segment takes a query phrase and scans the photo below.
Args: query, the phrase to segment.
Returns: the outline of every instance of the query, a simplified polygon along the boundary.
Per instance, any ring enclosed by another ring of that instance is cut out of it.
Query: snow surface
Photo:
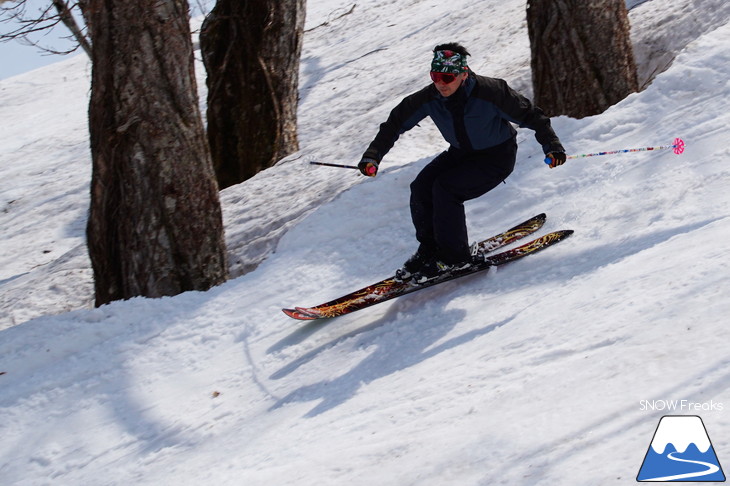
[[[721,463],[730,458],[730,349],[729,343],[730,156],[730,3],[723,0],[632,1],[632,32],[643,81],[662,71],[646,88],[600,115],[579,120],[558,117],[553,124],[570,154],[669,144],[681,136],[688,146],[680,157],[668,150],[572,160],[559,169],[547,170],[532,132],[521,129],[517,169],[508,183],[466,206],[473,238],[484,237],[545,210],[549,216],[545,230],[572,228],[576,234],[548,251],[489,273],[438,286],[333,321],[305,323],[286,318],[280,307],[317,304],[390,274],[416,248],[408,211],[408,184],[425,164],[446,147],[430,121],[404,135],[384,161],[379,176],[369,180],[348,170],[311,167],[308,159],[354,164],[394,104],[429,81],[425,70],[435,43],[458,39],[472,50],[474,71],[504,79],[531,96],[525,2],[513,0],[452,0],[448,14],[437,0],[348,2],[324,0],[310,3],[301,69],[300,152],[222,195],[233,279],[215,289],[155,300],[138,298],[93,309],[90,267],[84,242],[90,168],[86,119],[90,69],[82,56],[0,82],[0,207],[0,330],[0,485],[224,484],[275,485],[538,485],[632,484],[662,414],[701,414]],[[672,400],[698,404],[699,410],[669,410],[641,405]],[[200,68],[199,89],[204,103],[204,74]]]

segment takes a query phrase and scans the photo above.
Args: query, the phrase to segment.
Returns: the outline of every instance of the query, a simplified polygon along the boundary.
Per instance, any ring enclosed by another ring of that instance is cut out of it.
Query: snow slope
[[[85,116],[90,70],[81,56],[0,83],[0,116],[6,121],[0,144],[1,263],[0,286],[0,484],[216,484],[568,485],[633,483],[661,414],[701,414],[721,463],[730,455],[730,382],[728,345],[730,212],[728,155],[730,3],[715,1],[647,1],[630,12],[641,73],[647,79],[668,52],[678,56],[651,84],[601,115],[580,120],[557,118],[553,124],[570,154],[667,144],[679,135],[688,145],[682,157],[663,151],[573,160],[559,169],[547,170],[532,132],[521,130],[517,169],[507,184],[466,206],[473,237],[485,236],[544,210],[550,216],[545,230],[572,228],[577,233],[550,250],[494,272],[439,286],[327,323],[300,323],[283,316],[280,307],[316,304],[387,275],[415,249],[407,206],[409,182],[444,146],[432,124],[424,123],[401,138],[373,180],[344,170],[309,167],[307,158],[354,163],[398,99],[428,83],[423,69],[434,43],[458,39],[470,48],[475,72],[501,77],[530,95],[529,52],[522,1],[453,0],[450,10],[473,15],[444,15],[442,2],[369,0],[365,4],[326,0],[310,3],[302,65],[300,120],[301,152],[222,195],[234,279],[208,292],[154,300],[138,298],[92,310],[89,266],[83,239],[90,167]],[[696,406],[672,411],[643,408],[642,401],[683,400]]]

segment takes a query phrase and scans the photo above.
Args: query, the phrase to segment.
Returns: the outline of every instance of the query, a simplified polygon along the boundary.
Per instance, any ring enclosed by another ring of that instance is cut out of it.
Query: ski
[[[546,213],[541,213],[520,223],[512,228],[477,243],[473,253],[487,254],[512,243],[537,231],[543,226],[546,220]],[[332,301],[310,308],[295,307],[294,309],[281,309],[284,313],[293,318],[303,320],[320,318],[318,316],[312,317],[312,313],[320,309],[342,305],[352,300],[356,300],[358,296],[367,295],[373,290],[378,295],[386,295],[392,287],[395,292],[402,282],[395,281],[392,276],[357,291],[352,292]],[[308,309],[309,313],[302,312]]]
[[[539,230],[544,224],[546,220],[546,213],[541,213],[497,235],[488,238],[476,244],[476,251],[482,254],[487,254],[510,244],[531,234]]]
[[[334,317],[347,314],[412,292],[467,275],[485,270],[491,266],[501,265],[515,260],[558,242],[571,234],[573,230],[564,230],[545,235],[515,248],[489,256],[485,256],[484,262],[461,270],[445,274],[424,283],[400,282],[390,277],[326,303],[312,307],[296,307],[292,309],[282,309],[283,312],[294,319],[309,320]],[[486,255],[535,232],[543,226],[547,215],[543,213],[527,220],[504,232],[486,239],[477,244],[480,253]]]
[[[327,303],[308,308],[302,307],[296,307],[292,309],[282,309],[285,314],[295,319],[308,320],[337,317],[426,288],[458,278],[480,272],[492,267],[506,264],[551,246],[572,234],[573,230],[561,230],[544,235],[515,248],[501,252],[485,258],[484,262],[470,267],[441,275],[424,283],[400,282],[390,278],[364,288]]]

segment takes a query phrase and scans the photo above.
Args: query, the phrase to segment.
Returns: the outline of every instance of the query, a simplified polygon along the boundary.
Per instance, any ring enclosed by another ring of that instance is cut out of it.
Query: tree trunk
[[[207,113],[208,137],[220,189],[242,182],[286,156],[298,150],[296,113],[298,101],[298,76],[305,12],[305,0],[218,0],[215,7],[205,21],[200,34],[201,51],[208,75],[208,109]]]
[[[221,212],[217,187],[198,106],[187,0],[86,0],[81,4],[92,34],[92,82],[89,118],[93,166],[90,213],[87,229],[88,243],[94,274],[97,305],[135,296],[159,297],[189,290],[205,290],[225,280],[227,271]]]
[[[630,27],[624,0],[596,0],[589,2],[581,0],[528,0],[527,7],[528,31],[531,45],[534,100],[549,116],[564,115],[579,118],[600,113],[638,89],[636,70],[629,33]]]

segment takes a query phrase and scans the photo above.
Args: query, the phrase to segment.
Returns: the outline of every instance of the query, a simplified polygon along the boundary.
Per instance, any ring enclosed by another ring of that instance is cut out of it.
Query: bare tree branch
[[[79,27],[67,3],[62,0],[52,0],[53,4],[57,11],[61,21],[71,32],[73,36],[89,57],[91,59],[91,48],[90,43]]]
[[[73,13],[78,11],[78,4],[63,0],[51,0],[50,4],[33,12],[29,12],[29,4],[27,0],[21,0],[10,2],[10,6],[6,6],[9,0],[0,0],[0,23],[11,27],[6,33],[0,33],[0,42],[6,42],[14,40],[24,44],[33,46],[50,54],[68,54],[75,51],[80,45],[90,57],[90,42],[84,32],[84,28],[79,26]],[[33,34],[49,31],[55,28],[58,24],[62,24],[72,32],[70,36],[60,37],[66,39],[74,39],[76,43],[71,49],[59,50],[43,45],[37,40],[33,40]]]

